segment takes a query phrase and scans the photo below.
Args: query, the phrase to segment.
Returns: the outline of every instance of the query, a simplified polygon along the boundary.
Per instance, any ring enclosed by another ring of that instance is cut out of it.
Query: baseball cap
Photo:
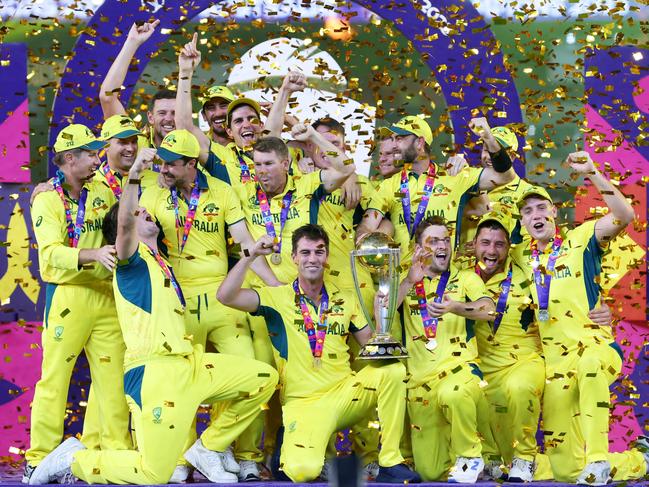
[[[237,98],[230,102],[227,109],[227,113],[226,122],[228,126],[230,123],[230,116],[233,111],[238,107],[242,105],[247,105],[253,108],[259,117],[261,112],[261,108],[258,102],[250,98],[241,97],[243,98]]]
[[[480,229],[483,224],[490,221],[494,221],[501,225],[509,235],[513,231],[516,225],[516,220],[506,207],[504,207],[498,204],[493,204],[492,210],[482,216],[478,222],[477,229]]]
[[[232,92],[227,86],[219,85],[213,85],[203,92],[199,100],[204,104],[208,101],[214,98],[221,98],[230,102],[234,101],[235,97]]]
[[[430,126],[424,119],[418,116],[405,116],[395,124],[394,124],[389,127],[382,127],[379,131],[380,135],[384,137],[394,135],[414,135],[417,137],[423,137],[425,141],[428,145],[432,144],[433,136]]]
[[[84,125],[80,124],[70,124],[58,133],[54,146],[54,151],[57,153],[74,149],[98,150],[104,147],[106,143],[97,139],[90,129]]]
[[[547,191],[543,187],[539,186],[531,186],[522,194],[517,203],[517,207],[520,209],[524,205],[526,200],[533,196],[546,200],[553,204],[554,204],[552,199]]]
[[[157,150],[157,156],[165,162],[171,162],[179,159],[183,157],[198,158],[200,151],[200,146],[198,141],[192,133],[185,129],[178,129],[168,133],[163,140]]]
[[[518,148],[518,140],[516,136],[512,130],[507,127],[503,126],[492,127],[491,132],[493,136],[504,149],[510,148],[515,152]]]
[[[123,115],[113,115],[107,119],[102,126],[101,137],[102,140],[106,141],[112,138],[127,138],[136,135],[143,135],[137,128],[134,121],[130,117]]]

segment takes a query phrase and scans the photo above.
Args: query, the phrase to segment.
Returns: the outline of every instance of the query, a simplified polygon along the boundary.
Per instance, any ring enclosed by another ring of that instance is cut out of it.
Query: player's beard
[[[413,164],[417,159],[418,154],[415,145],[415,141],[413,141],[402,153],[402,158],[404,163],[407,164]]]

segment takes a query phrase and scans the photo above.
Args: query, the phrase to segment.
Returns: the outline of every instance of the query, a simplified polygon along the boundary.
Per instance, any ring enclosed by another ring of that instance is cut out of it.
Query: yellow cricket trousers
[[[510,464],[514,456],[529,461],[534,461],[538,449],[536,438],[545,378],[545,366],[543,358],[538,355],[534,355],[517,362],[508,367],[490,373],[483,370],[487,384],[484,391],[490,406],[490,424],[500,453],[504,462]]]
[[[30,447],[26,454],[26,461],[31,465],[36,465],[60,443],[63,435],[68,390],[73,369],[79,354],[84,350],[90,367],[93,393],[89,399],[88,409],[96,411],[88,421],[95,422],[86,429],[93,432],[89,447],[111,449],[126,449],[132,447],[128,427],[128,408],[123,389],[123,364],[125,348],[118,320],[110,281],[102,281],[92,285],[63,285],[47,284],[43,333],[42,338],[43,357],[41,377],[36,385],[34,398],[32,403]]]
[[[377,407],[381,426],[381,449],[379,453],[379,464],[387,467],[403,463],[399,447],[404,422],[406,387],[404,382],[406,374],[405,366],[400,361],[383,364],[370,364],[356,374],[349,377],[324,394],[313,397],[289,400],[283,407],[284,438],[281,449],[280,469],[295,482],[307,482],[319,477],[323,466],[326,448],[331,436],[335,432],[354,425]]]
[[[279,376],[273,368],[253,359],[223,354],[205,354],[197,346],[193,354],[185,357],[173,356],[151,358],[141,365],[129,369],[124,376],[125,388],[132,414],[138,450],[119,450],[111,451],[83,450],[76,453],[72,469],[75,475],[89,483],[140,484],[165,484],[171,476],[200,404],[226,400],[229,405],[208,428],[209,439],[203,435],[201,439],[205,447],[214,451],[223,451],[246,429],[258,414],[275,389]]]
[[[550,460],[555,480],[562,482],[574,482],[587,463],[608,460],[611,464],[612,474],[615,481],[641,478],[646,472],[646,463],[641,453],[633,449],[622,453],[608,453],[608,444],[610,396],[609,387],[621,370],[622,354],[617,344],[611,345],[590,345],[575,353],[565,355],[555,363],[546,363],[546,382],[543,401],[543,424],[546,452]]]
[[[411,428],[412,446],[416,470],[424,481],[446,480],[449,470],[454,464],[457,457],[482,457],[481,436],[488,438],[484,441],[494,444],[488,423],[489,418],[487,401],[480,386],[481,375],[476,365],[465,364],[458,368],[441,373],[422,385],[408,389],[408,411],[412,424]]]
[[[216,299],[216,289],[211,292],[186,298],[187,303],[185,317],[186,332],[193,337],[192,343],[204,347],[209,342],[221,353],[249,358],[255,358],[247,313],[225,306]],[[259,446],[261,442],[264,422],[264,414],[260,414],[236,441],[234,452],[237,459],[261,461],[263,456]],[[210,419],[212,422],[227,405],[221,402],[211,408]],[[183,451],[187,450],[196,440],[196,428],[192,427]],[[184,458],[180,458],[180,462],[185,463]],[[205,430],[209,437],[209,430]]]

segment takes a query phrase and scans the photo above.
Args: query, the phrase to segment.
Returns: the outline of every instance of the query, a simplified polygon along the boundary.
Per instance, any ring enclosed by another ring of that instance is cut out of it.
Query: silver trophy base
[[[356,359],[363,360],[379,360],[400,359],[404,359],[408,358],[408,354],[404,346],[398,341],[386,334],[387,335],[377,335],[371,338],[365,346],[360,351]]]

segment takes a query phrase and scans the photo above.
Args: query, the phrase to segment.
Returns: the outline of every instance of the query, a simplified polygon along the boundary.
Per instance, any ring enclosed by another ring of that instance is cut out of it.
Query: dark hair
[[[114,245],[116,241],[118,224],[118,218],[119,202],[113,205],[106,214],[103,221],[102,227],[102,231],[104,238],[109,245]]]
[[[327,127],[330,131],[342,135],[344,138],[345,134],[345,130],[344,125],[335,119],[327,116],[317,120],[312,124],[312,128],[316,131],[318,127],[323,126]]]
[[[421,244],[421,237],[426,229],[431,226],[442,226],[449,230],[448,224],[445,218],[441,216],[437,215],[433,215],[428,217],[421,221],[415,232],[414,237],[416,243]]]
[[[60,168],[64,164],[65,160],[64,161],[65,154],[70,153],[77,157],[79,156],[81,152],[85,151],[85,149],[79,148],[72,149],[56,153],[55,154],[52,160],[53,164]]]
[[[492,220],[487,220],[479,224],[476,231],[475,237],[476,241],[481,230],[485,228],[490,229],[503,231],[505,233],[508,243],[510,240],[510,235],[508,231],[503,224],[496,220],[490,219]]]
[[[156,101],[164,99],[171,99],[176,100],[176,92],[165,88],[156,92],[151,99],[150,106],[150,111],[152,111]]]
[[[252,150],[263,153],[268,153],[273,152],[277,154],[281,159],[289,159],[289,152],[288,148],[282,139],[272,136],[261,137],[254,145]]]
[[[294,231],[292,235],[292,253],[296,254],[299,241],[305,238],[312,241],[317,241],[321,240],[324,241],[327,253],[329,253],[329,238],[325,230],[320,225],[310,224],[306,224]]]

